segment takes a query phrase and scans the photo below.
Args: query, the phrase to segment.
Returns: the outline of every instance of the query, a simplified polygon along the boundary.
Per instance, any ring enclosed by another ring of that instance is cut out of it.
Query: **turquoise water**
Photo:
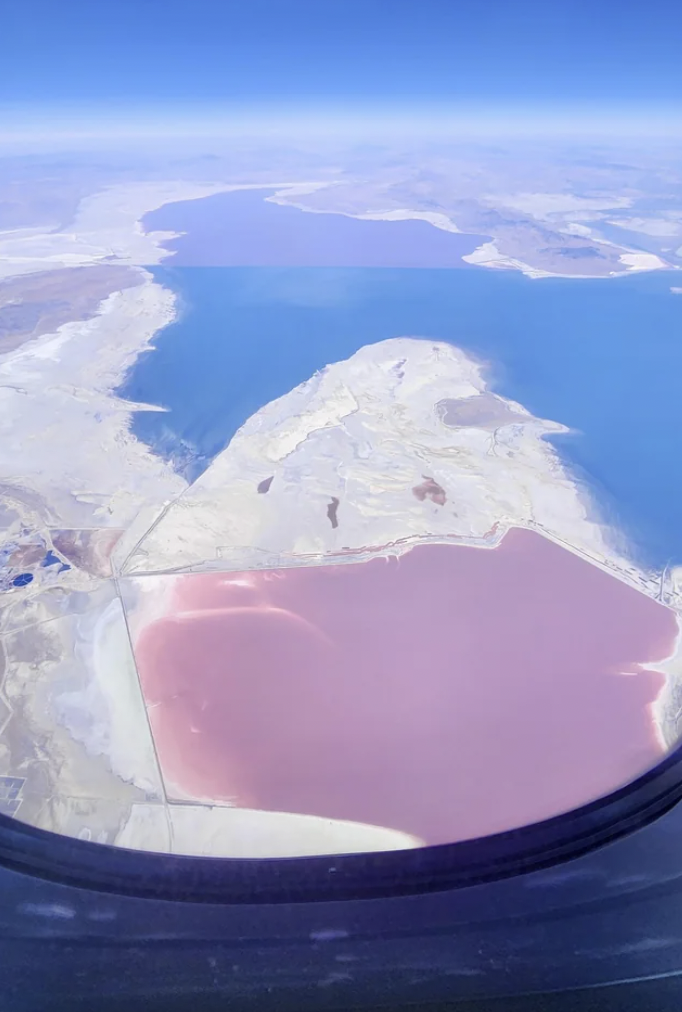
[[[157,335],[156,350],[138,360],[121,391],[128,398],[169,407],[169,413],[136,413],[135,434],[191,477],[199,474],[245,420],[263,404],[287,392],[326,364],[347,358],[363,345],[396,336],[416,336],[451,341],[490,362],[489,379],[495,391],[519,401],[535,415],[561,422],[575,431],[554,441],[565,460],[592,489],[604,515],[625,530],[639,559],[658,565],[682,561],[682,296],[670,294],[670,286],[680,283],[677,275],[663,272],[608,280],[528,279],[519,274],[482,270],[186,267],[153,269],[158,279],[181,294],[184,307],[181,319]]]

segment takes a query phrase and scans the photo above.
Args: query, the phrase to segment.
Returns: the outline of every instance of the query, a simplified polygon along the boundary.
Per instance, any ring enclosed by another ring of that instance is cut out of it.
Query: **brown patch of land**
[[[338,511],[339,501],[338,497],[333,497],[327,507],[327,516],[330,521],[332,528],[338,528],[338,519],[337,515]]]
[[[420,501],[424,501],[428,497],[433,503],[443,506],[447,500],[447,496],[443,488],[432,478],[427,476],[423,476],[425,480],[419,485],[412,488],[413,493]]]
[[[108,577],[112,575],[111,554],[123,532],[117,529],[104,528],[100,529],[84,529],[80,530],[68,529],[51,530],[52,545],[71,565],[93,576]]]
[[[69,268],[26,275],[0,282],[0,352],[11,351],[27,341],[53,331],[67,322],[87,320],[95,316],[102,301],[115,292],[140,284],[140,272],[126,266],[116,265],[95,265],[91,267]]]
[[[447,399],[439,401],[436,405],[436,410],[443,423],[449,427],[455,428],[462,427],[493,428],[519,421],[527,421],[528,417],[515,412],[500,398],[490,392],[484,392],[478,395],[461,399]]]
[[[31,158],[12,160],[0,159],[0,230],[9,230],[38,226],[46,230],[59,228],[73,219],[81,199],[100,188],[102,183],[96,174],[75,170],[65,172],[50,164],[39,165]]]
[[[45,551],[45,546],[41,543],[39,544],[33,544],[23,545],[17,548],[9,557],[7,561],[8,566],[15,568],[32,566],[36,564],[44,557]]]

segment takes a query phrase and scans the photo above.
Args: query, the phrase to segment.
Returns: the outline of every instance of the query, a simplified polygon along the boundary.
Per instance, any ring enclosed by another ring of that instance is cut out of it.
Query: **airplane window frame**
[[[0,867],[61,884],[139,898],[192,902],[244,904],[302,903],[384,898],[438,892],[498,881],[567,862],[630,834],[654,822],[682,800],[682,744],[656,766],[616,792],[545,821],[490,836],[449,844],[402,851],[307,857],[236,859],[177,855],[133,850],[66,837],[0,814]]]

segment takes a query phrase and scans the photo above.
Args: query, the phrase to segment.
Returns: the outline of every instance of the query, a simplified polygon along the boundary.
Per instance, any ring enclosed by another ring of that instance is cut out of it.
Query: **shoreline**
[[[54,334],[43,335],[0,358],[0,378],[22,389],[20,394],[5,400],[5,423],[15,432],[32,432],[35,438],[29,443],[19,437],[5,448],[3,465],[11,473],[22,475],[22,483],[48,503],[54,515],[50,525],[77,528],[85,526],[128,526],[139,506],[185,487],[185,482],[130,433],[130,420],[137,405],[122,400],[114,391],[157,332],[174,319],[174,295],[156,283],[148,272],[140,268],[141,284],[109,296],[90,321],[62,325]],[[58,432],[53,431],[54,418],[61,418]],[[44,442],[36,437],[45,433]]]
[[[658,739],[666,755],[680,745],[679,726],[681,714],[677,707],[682,687],[682,613],[671,608],[676,616],[678,631],[672,645],[670,655],[646,665],[647,669],[661,674],[664,678],[664,682],[657,696],[649,705]],[[669,727],[672,721],[676,722],[674,727]],[[666,735],[667,726],[671,732]],[[671,720],[670,711],[674,710]]]
[[[472,265],[497,270],[515,270],[532,279],[555,278],[570,280],[600,280],[605,281],[621,277],[629,277],[635,274],[656,271],[673,271],[682,270],[680,267],[664,263],[661,259],[653,254],[624,253],[619,256],[620,261],[628,265],[624,271],[611,271],[608,275],[598,274],[571,274],[547,271],[540,268],[535,268],[525,262],[509,257],[498,250],[493,240],[480,246],[470,254],[466,255],[461,258]],[[659,261],[655,264],[650,264],[651,259]],[[646,265],[641,261],[646,260]]]
[[[416,534],[379,545],[369,545],[356,549],[341,550],[337,552],[309,554],[283,553],[269,553],[267,549],[257,549],[270,557],[265,562],[250,565],[237,561],[226,564],[220,558],[163,569],[121,571],[120,578],[148,579],[208,573],[233,573],[284,570],[298,568],[361,564],[376,558],[397,558],[420,545],[437,545],[495,550],[509,531],[528,530],[543,537],[647,597],[656,600],[655,592],[660,582],[656,574],[637,570],[648,583],[646,587],[630,577],[606,556],[602,557],[574,545],[538,524],[516,520],[496,522],[489,536],[461,535],[430,535]],[[664,601],[659,602],[682,617],[682,596],[677,605]]]
[[[621,262],[628,265],[624,271],[613,271],[608,274],[577,274],[548,271],[502,253],[497,249],[495,236],[486,241],[469,253],[462,256],[461,260],[474,266],[500,270],[515,270],[532,279],[550,278],[602,280],[656,270],[678,270],[682,268],[664,263],[656,254],[634,252],[611,241],[605,244],[624,251],[619,257]],[[322,214],[335,214],[359,220],[393,221],[412,220],[423,220],[437,228],[464,236],[474,236],[482,233],[461,230],[447,214],[440,212],[421,211],[408,208],[354,213],[340,210],[313,208],[299,202],[287,200],[288,195],[302,196],[322,188],[335,186],[333,182],[317,185],[310,189],[281,190],[266,198],[267,202],[294,207],[307,213]],[[651,260],[659,261],[652,265]]]
[[[343,210],[311,207],[289,197],[299,197],[338,185],[338,180],[296,183],[249,183],[227,184],[214,192],[226,193],[247,190],[274,190],[272,194],[264,198],[264,202],[286,207],[292,207],[309,214],[334,215],[362,221],[400,221],[421,220],[440,230],[466,237],[482,234],[461,230],[450,216],[442,212],[433,212],[410,208],[390,209],[383,211],[369,211],[354,213]],[[513,270],[533,279],[546,278],[559,278],[569,280],[607,280],[612,278],[657,270],[678,270],[682,268],[667,264],[654,254],[634,252],[624,246],[620,247],[613,243],[606,244],[623,251],[618,258],[627,265],[624,271],[613,271],[608,274],[579,274],[548,271],[502,253],[497,249],[495,237],[491,237],[488,241],[482,243],[470,253],[461,256],[461,261],[475,266],[498,270]],[[157,236],[158,245],[163,249],[162,242],[179,237],[187,233],[167,232],[149,233],[145,236]],[[176,251],[165,251],[165,257],[170,267]],[[144,214],[176,201],[168,200],[163,204],[149,210]],[[214,195],[206,192],[203,196]]]

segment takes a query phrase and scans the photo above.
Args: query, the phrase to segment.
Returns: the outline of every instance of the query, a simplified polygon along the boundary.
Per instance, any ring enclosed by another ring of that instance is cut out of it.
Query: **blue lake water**
[[[474,269],[461,259],[490,237],[446,231],[423,220],[411,219],[395,221],[365,220],[328,212],[303,212],[294,206],[277,204],[268,199],[275,191],[270,188],[219,193],[203,199],[169,203],[145,215],[142,225],[146,231],[173,231],[181,234],[163,244],[173,255],[173,266],[274,266],[435,268]]]
[[[346,358],[365,344],[397,336],[418,336],[450,341],[489,361],[492,389],[521,403],[538,416],[560,421],[575,431],[554,441],[568,464],[590,483],[604,514],[625,529],[640,560],[662,565],[682,561],[682,429],[679,404],[682,375],[682,297],[669,293],[678,275],[663,272],[608,280],[528,279],[519,274],[484,270],[184,267],[153,269],[158,279],[180,294],[184,308],[180,319],[156,336],[157,349],[139,359],[120,392],[131,399],[168,407],[169,413],[138,412],[133,425],[136,435],[191,476],[199,474],[245,420],[263,404],[287,392],[327,364]]]

